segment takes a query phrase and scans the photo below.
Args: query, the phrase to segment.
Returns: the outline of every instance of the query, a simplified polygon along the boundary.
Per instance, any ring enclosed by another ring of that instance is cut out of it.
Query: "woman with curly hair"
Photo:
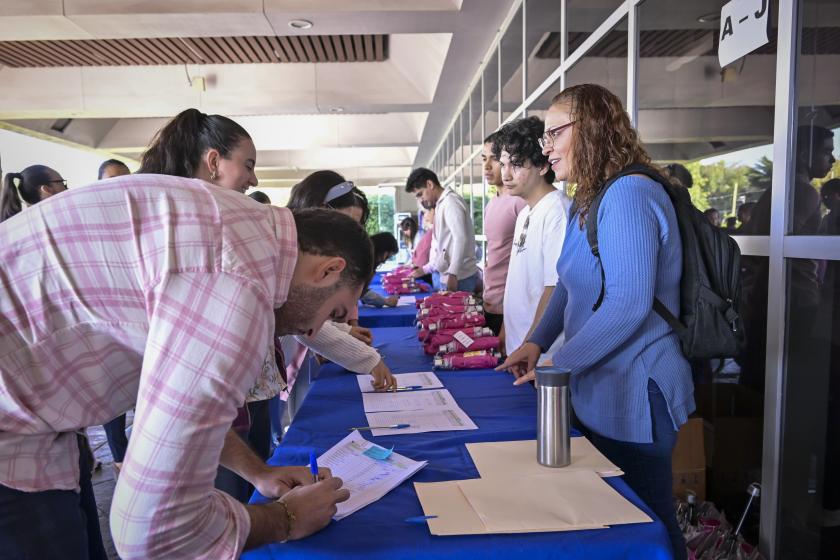
[[[650,160],[618,97],[599,85],[586,84],[570,87],[555,96],[546,116],[542,147],[556,176],[575,185],[572,211],[557,269],[559,280],[539,325],[525,344],[511,354],[500,369],[510,369],[520,383],[534,378],[533,369],[541,355],[563,331],[567,342],[552,356],[554,365],[571,371],[572,406],[583,431],[602,452],[625,472],[625,480],[662,520],[669,532],[675,558],[686,558],[685,544],[677,524],[672,501],[671,456],[678,430],[695,407],[690,366],[682,354],[678,338],[664,320],[652,309],[655,296],[676,316],[679,312],[682,248],[675,210],[663,187],[646,176],[637,174],[621,177],[606,191],[595,216],[588,216],[591,204],[609,179],[631,164],[650,165]],[[599,248],[605,279],[605,292],[600,306],[593,310],[602,284],[601,268],[587,241],[585,220],[597,220]]]

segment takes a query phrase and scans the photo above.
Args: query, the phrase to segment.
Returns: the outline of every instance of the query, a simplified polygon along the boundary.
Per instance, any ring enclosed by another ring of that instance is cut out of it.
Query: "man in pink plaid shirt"
[[[314,334],[327,319],[341,321],[355,304],[373,267],[369,241],[362,228],[351,219],[330,210],[291,211],[259,204],[237,192],[221,190],[199,180],[155,175],[133,175],[57,194],[0,225],[0,549],[14,557],[49,558],[87,558],[87,544],[84,534],[85,519],[79,508],[79,454],[76,431],[108,421],[136,404],[134,428],[111,508],[111,530],[121,558],[236,558],[246,547],[304,537],[324,527],[348,493],[328,472],[314,485],[306,468],[277,469],[278,484],[287,488],[280,501],[261,506],[245,506],[212,487],[217,465],[226,461],[225,436],[250,387],[274,365],[274,337],[289,334]]]

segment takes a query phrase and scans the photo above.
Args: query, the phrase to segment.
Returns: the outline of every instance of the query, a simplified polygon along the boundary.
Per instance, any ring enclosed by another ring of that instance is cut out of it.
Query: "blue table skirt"
[[[365,433],[367,438],[413,459],[429,461],[429,465],[380,500],[304,540],[265,546],[242,555],[248,559],[285,559],[347,558],[392,560],[406,558],[475,558],[502,559],[521,558],[665,560],[671,558],[669,541],[662,522],[618,526],[608,529],[558,533],[440,537],[432,536],[425,524],[408,524],[403,519],[424,514],[411,483],[476,478],[478,473],[464,444],[469,442],[535,439],[536,403],[534,389],[529,385],[514,387],[510,375],[487,370],[437,373],[464,411],[479,425],[479,430],[375,437]],[[350,426],[367,425],[356,378],[332,364],[323,367],[281,445],[269,461],[272,465],[306,465],[310,450],[322,453],[346,436]],[[429,369],[429,358],[420,350],[414,329],[391,328],[374,331],[375,343],[385,355],[386,362],[397,373]],[[608,478],[609,484],[654,519],[654,515],[620,478]],[[255,495],[254,504],[265,500]]]

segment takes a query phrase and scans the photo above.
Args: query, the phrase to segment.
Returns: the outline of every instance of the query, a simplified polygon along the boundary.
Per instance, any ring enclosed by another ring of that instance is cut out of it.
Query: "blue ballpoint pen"
[[[423,389],[424,387],[420,385],[417,385],[413,386],[400,386],[395,389],[395,391],[411,391]]]
[[[318,473],[319,469],[317,463],[316,453],[312,450],[310,453],[310,462],[309,460],[310,469],[313,475],[313,483],[317,483],[319,480]]]
[[[394,425],[371,426],[361,426],[353,427],[349,428],[349,431],[358,430],[363,430],[386,429],[404,429],[412,426],[409,424],[392,424]]]
[[[426,520],[435,519],[439,517],[436,515],[421,515],[423,516],[418,516],[406,518],[404,522],[413,523],[422,523],[428,521]]]

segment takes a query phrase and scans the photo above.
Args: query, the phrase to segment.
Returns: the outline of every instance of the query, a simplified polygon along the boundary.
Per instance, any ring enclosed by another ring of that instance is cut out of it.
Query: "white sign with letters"
[[[769,0],[731,0],[721,8],[721,23],[718,52],[720,64],[722,68],[769,42],[768,32],[769,10]]]

